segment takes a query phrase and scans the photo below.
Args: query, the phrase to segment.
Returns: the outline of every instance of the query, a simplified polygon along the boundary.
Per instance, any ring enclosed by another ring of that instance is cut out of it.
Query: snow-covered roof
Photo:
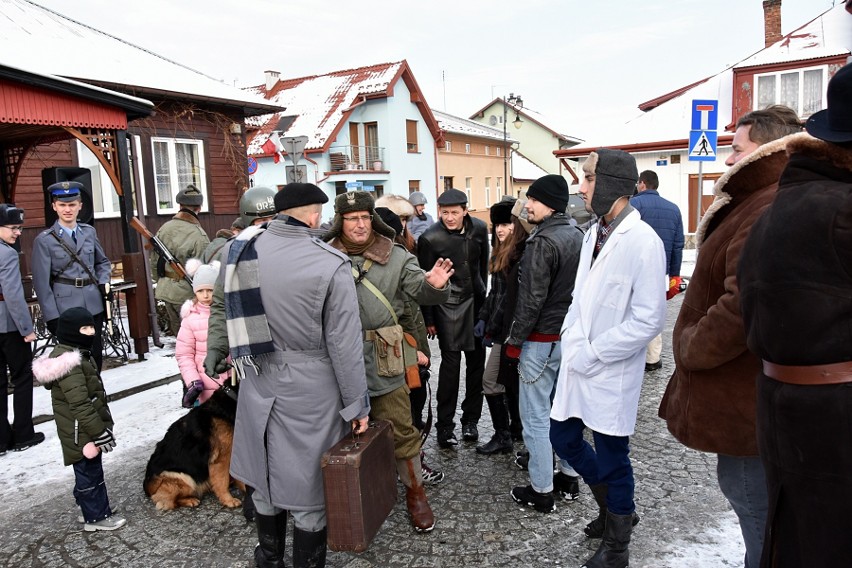
[[[411,92],[417,91],[418,106],[433,134],[437,136],[439,129],[431,111],[425,103],[406,61],[379,64],[318,75],[278,81],[270,90],[264,85],[247,88],[248,92],[262,96],[271,103],[287,109],[283,112],[264,115],[251,122],[259,129],[249,141],[247,150],[249,155],[264,155],[262,147],[273,132],[290,136],[308,136],[306,150],[323,151],[332,140],[355,105],[372,98],[386,98],[392,95],[394,84],[402,77]],[[280,117],[296,117],[286,129],[279,130]]]
[[[496,104],[505,105],[510,111],[535,122],[558,138],[564,141],[576,144],[583,141],[581,139],[563,134],[548,124],[548,119],[538,112],[525,107],[520,107],[504,103],[503,98],[498,97],[471,115],[470,118],[484,117],[486,110]],[[513,118],[510,115],[509,119]]]
[[[736,64],[735,68],[758,66],[849,54],[852,49],[852,19],[841,2],[837,5],[784,37],[784,38]]]
[[[224,83],[210,76],[55,12],[27,0],[0,0],[0,59],[3,63],[41,73],[101,84],[113,88],[119,86],[126,91],[133,91],[135,86],[149,93],[158,92],[167,95],[184,95],[188,97],[243,106],[247,113],[269,112],[271,105],[260,97]],[[68,3],[68,11],[73,11],[73,3]],[[120,5],[109,8],[120,10]]]
[[[689,88],[673,91],[670,98],[626,123],[619,129],[597,137],[557,154],[566,156],[579,155],[599,147],[617,147],[638,146],[624,149],[640,151],[642,145],[688,140],[693,99],[705,99],[718,100],[718,124],[721,129],[732,122],[734,69],[847,54],[852,50],[852,24],[843,4],[838,4],[803,26],[786,35],[778,41],[715,75],[694,84]]]
[[[513,151],[511,155],[512,170],[512,179],[519,180],[535,180],[549,173],[517,151]]]
[[[446,131],[455,134],[459,134],[499,141],[504,141],[504,133],[502,129],[498,129],[470,120],[439,111],[433,109],[433,113],[441,128]],[[507,136],[507,142],[512,143],[518,142]]]

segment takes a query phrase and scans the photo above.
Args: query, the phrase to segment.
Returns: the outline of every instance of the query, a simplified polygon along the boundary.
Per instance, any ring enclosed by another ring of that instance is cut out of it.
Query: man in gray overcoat
[[[275,195],[275,205],[280,214],[266,225],[250,226],[224,246],[222,271],[216,286],[209,324],[208,351],[204,369],[211,377],[225,369],[229,351],[241,380],[231,462],[231,475],[254,488],[255,517],[259,540],[254,555],[257,566],[283,567],[288,510],[294,517],[293,566],[324,566],[326,553],[326,519],[320,456],[346,434],[350,427],[357,432],[365,431],[370,410],[362,351],[362,334],[355,288],[347,257],[318,239],[321,205],[329,198],[313,184],[289,184]]]
[[[100,371],[102,364],[102,341],[101,336],[104,314],[103,286],[111,281],[111,264],[99,242],[95,228],[77,220],[82,208],[82,183],[65,181],[50,185],[47,190],[51,197],[52,207],[58,217],[52,226],[36,236],[33,245],[31,268],[34,288],[43,317],[50,332],[55,334],[59,316],[65,310],[75,307],[84,307],[94,316],[96,333],[91,352]]]
[[[448,281],[453,272],[450,259],[438,259],[427,274],[423,272],[413,256],[401,246],[394,244],[395,231],[385,223],[375,211],[373,197],[366,191],[353,191],[336,196],[334,225],[323,238],[336,249],[348,255],[352,263],[351,279],[355,280],[363,338],[363,354],[371,403],[371,417],[377,420],[389,420],[393,426],[396,463],[400,479],[406,487],[406,502],[414,529],[419,532],[430,532],[434,526],[434,516],[425,494],[420,458],[420,434],[413,424],[408,388],[404,379],[403,330],[398,320],[403,316],[405,302],[411,300],[421,305],[432,305],[445,302],[449,294]]]

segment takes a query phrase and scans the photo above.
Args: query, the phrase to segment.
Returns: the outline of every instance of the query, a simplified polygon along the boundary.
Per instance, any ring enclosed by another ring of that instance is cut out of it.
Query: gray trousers
[[[295,526],[301,530],[309,532],[317,532],[323,529],[326,525],[326,511],[324,509],[316,511],[289,511],[293,518]],[[276,507],[264,499],[260,492],[253,492],[252,497],[258,514],[269,516],[274,516],[285,511],[282,508]]]

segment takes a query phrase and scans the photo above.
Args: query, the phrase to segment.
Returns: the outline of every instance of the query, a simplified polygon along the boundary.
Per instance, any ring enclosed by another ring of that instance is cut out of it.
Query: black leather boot
[[[325,567],[327,550],[327,527],[315,532],[305,531],[294,526],[293,555],[294,568],[321,568]]]
[[[628,546],[630,541],[633,525],[633,514],[623,515],[617,515],[607,510],[603,539],[595,554],[584,564],[582,568],[627,568],[629,564],[629,553]]]
[[[584,528],[584,532],[588,538],[602,538],[605,530],[607,510],[606,500],[607,492],[607,487],[604,483],[590,486],[590,489],[600,509],[598,517],[592,521]],[[640,517],[636,512],[632,512],[632,526],[636,526],[640,522]]]
[[[258,568],[286,568],[284,561],[287,521],[287,511],[283,511],[275,516],[263,515],[255,512],[255,522],[257,529],[259,543],[256,547],[254,553],[255,563]]]
[[[513,444],[509,428],[509,415],[504,394],[488,395],[485,397],[487,402],[495,432],[491,439],[487,443],[476,447],[477,453],[488,455],[499,453],[510,453],[513,449]]]

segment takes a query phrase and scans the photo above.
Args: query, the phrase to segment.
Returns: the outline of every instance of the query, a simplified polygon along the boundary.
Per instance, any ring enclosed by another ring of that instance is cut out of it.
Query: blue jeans
[[[634,512],[634,480],[632,467],[629,458],[629,436],[610,436],[592,430],[594,448],[582,437],[586,426],[580,418],[570,418],[564,421],[551,420],[550,436],[554,449],[559,457],[568,461],[583,478],[588,485],[605,484],[608,489],[606,502],[609,510],[618,515],[627,515]]]
[[[519,405],[525,445],[530,453],[528,469],[532,488],[539,493],[553,491],[553,451],[550,441],[550,412],[556,385],[561,357],[560,343],[533,342],[529,341],[523,344],[519,365],[520,379]],[[563,466],[570,470],[569,462],[563,462]]]
[[[75,476],[75,485],[73,493],[76,501],[82,512],[85,522],[92,523],[100,521],[112,515],[103,475],[102,460],[102,454],[98,453],[96,457],[90,459],[84,457],[73,465]]]
[[[760,565],[765,532],[768,507],[768,495],[764,468],[760,457],[738,457],[718,454],[717,475],[720,489],[737,514],[746,550],[744,568],[756,568]]]

